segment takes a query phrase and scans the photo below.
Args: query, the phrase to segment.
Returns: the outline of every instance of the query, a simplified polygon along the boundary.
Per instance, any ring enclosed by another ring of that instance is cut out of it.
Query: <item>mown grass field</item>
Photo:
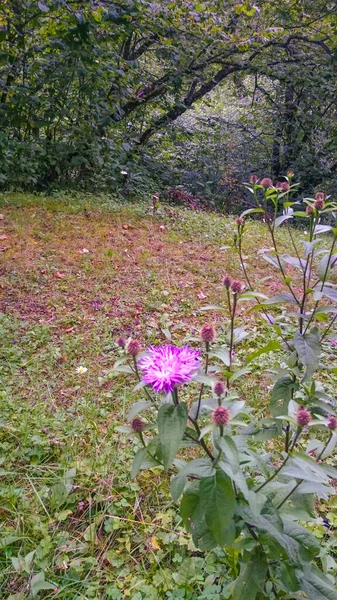
[[[220,582],[230,577],[228,558],[222,552],[186,554],[192,543],[180,525],[180,520],[168,491],[168,482],[158,470],[143,472],[136,481],[129,478],[135,442],[128,441],[115,428],[125,423],[128,407],[135,397],[127,378],[110,373],[120,351],[115,342],[118,335],[138,337],[144,344],[164,342],[170,334],[176,342],[194,334],[210,318],[220,333],[225,317],[220,313],[201,313],[201,306],[221,303],[223,292],[222,279],[226,271],[240,278],[239,260],[231,247],[235,229],[234,218],[162,206],[156,216],[146,204],[123,204],[107,197],[71,196],[40,197],[5,194],[1,196],[0,245],[0,334],[1,479],[0,496],[0,597],[13,600],[29,598],[96,599],[218,599]],[[257,256],[257,249],[269,244],[263,225],[253,220],[245,241],[248,267],[254,281],[272,274],[272,267]],[[235,384],[242,397],[261,415],[266,412],[268,379],[263,387],[256,382],[263,376],[261,363],[250,376]],[[247,311],[247,305],[240,307],[239,319],[252,334],[237,350],[237,361],[266,342],[267,333],[260,317]],[[279,289],[273,278],[263,282],[261,290],[272,295]],[[316,534],[324,536],[324,528],[317,524]],[[335,359],[334,348],[326,347],[329,356]],[[88,368],[84,374],[76,372],[79,365]]]

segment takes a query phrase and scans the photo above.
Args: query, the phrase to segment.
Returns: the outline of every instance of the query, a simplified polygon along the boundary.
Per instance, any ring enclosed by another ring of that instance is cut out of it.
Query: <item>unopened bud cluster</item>
[[[203,342],[207,343],[211,343],[215,341],[216,337],[216,332],[213,326],[211,325],[204,325],[201,330],[200,332],[200,336]]]
[[[225,426],[229,423],[231,416],[229,411],[227,407],[218,406],[212,413],[212,420],[216,425],[221,426]]]
[[[306,426],[311,422],[312,418],[312,417],[309,411],[303,407],[300,407],[297,412],[296,418],[298,426],[302,428]]]

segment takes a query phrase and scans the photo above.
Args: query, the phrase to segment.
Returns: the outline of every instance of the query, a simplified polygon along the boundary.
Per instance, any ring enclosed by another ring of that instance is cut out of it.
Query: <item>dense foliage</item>
[[[4,0],[0,10],[0,179],[2,187],[43,189],[68,184],[146,194],[166,186],[184,185],[193,192],[209,197],[214,194],[226,200],[228,193],[250,168],[268,167],[274,177],[290,166],[302,177],[305,187],[313,187],[336,171],[335,117],[336,2],[302,0],[298,3],[260,0],[255,2],[229,0],[225,2],[208,1],[86,0],[66,2],[62,0]]]
[[[176,502],[180,499],[180,516],[197,549],[206,550],[222,548],[232,557],[232,581],[222,587],[219,597],[240,600],[307,598],[311,600],[336,600],[335,574],[337,565],[334,561],[327,566],[325,553],[307,528],[307,523],[315,515],[315,504],[335,494],[336,469],[328,463],[337,443],[337,419],[336,402],[325,390],[318,378],[320,370],[335,371],[335,366],[321,363],[321,347],[336,322],[337,309],[334,305],[337,297],[332,271],[337,261],[336,246],[337,228],[321,224],[322,215],[336,211],[336,203],[327,201],[326,194],[319,192],[299,207],[288,198],[297,186],[291,184],[292,172],[277,189],[269,178],[262,178],[259,185],[254,177],[248,187],[255,199],[255,207],[246,211],[237,219],[236,247],[246,283],[224,276],[222,305],[207,306],[204,310],[222,312],[227,318],[227,336],[220,344],[213,325],[204,325],[200,333],[204,348],[205,363],[201,369],[201,354],[190,345],[179,347],[172,345],[152,346],[143,353],[138,339],[129,339],[125,346],[125,356],[114,365],[117,372],[132,373],[139,381],[136,390],[143,389],[145,399],[134,404],[128,415],[129,425],[121,430],[139,438],[140,448],[135,455],[132,472],[135,477],[143,468],[177,469],[177,473],[171,478],[171,495]],[[270,236],[271,248],[261,248],[260,253],[279,275],[282,291],[271,298],[257,291],[243,257],[247,214],[261,213]],[[270,416],[255,423],[251,406],[241,400],[235,389],[235,382],[251,371],[251,364],[259,355],[277,351],[278,359],[267,369],[274,381],[270,395]],[[253,310],[261,310],[270,328],[272,335],[265,346],[245,357],[244,365],[235,359],[235,348],[249,333],[235,324],[238,306],[253,300],[258,301]],[[293,255],[280,252],[275,233],[280,226],[286,227],[294,216],[305,218],[308,230],[305,241],[297,245],[289,226],[287,232]],[[323,233],[332,234],[326,247],[318,249]],[[292,309],[278,314],[279,309],[289,304]],[[283,214],[278,216],[279,206],[283,204]],[[191,384],[192,391],[186,391],[187,384]]]

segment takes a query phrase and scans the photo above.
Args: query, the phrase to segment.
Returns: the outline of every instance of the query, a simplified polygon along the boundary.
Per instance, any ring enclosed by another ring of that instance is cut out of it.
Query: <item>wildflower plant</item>
[[[229,557],[230,579],[223,587],[223,597],[235,600],[287,599],[336,600],[337,595],[333,580],[337,565],[332,556],[326,561],[324,551],[306,524],[314,521],[316,502],[335,493],[333,485],[337,472],[331,461],[337,442],[337,414],[335,402],[315,377],[319,372],[322,343],[331,333],[337,318],[337,288],[330,278],[336,262],[337,226],[332,224],[337,206],[322,193],[304,200],[301,207],[290,200],[297,185],[292,183],[293,174],[290,170],[280,186],[267,177],[252,176],[247,188],[253,195],[256,205],[236,219],[235,249],[242,269],[242,282],[227,274],[222,278],[221,303],[203,308],[224,313],[228,326],[227,344],[219,344],[214,326],[205,324],[200,332],[200,347],[165,345],[145,349],[137,340],[127,342],[124,356],[116,363],[115,370],[132,375],[138,380],[136,387],[146,397],[133,405],[128,416],[128,425],[119,429],[138,438],[140,446],[134,458],[131,476],[136,477],[141,469],[153,468],[168,472],[173,500],[180,503],[181,518],[195,545],[201,552],[222,547]],[[254,280],[244,259],[244,244],[250,214],[261,214],[271,241],[271,249],[261,249],[260,256],[276,271],[280,291],[273,298],[255,289]],[[252,363],[259,355],[277,351],[276,363],[269,371],[274,380],[270,395],[269,416],[255,424],[252,408],[239,398],[235,390],[236,382],[250,372]],[[235,347],[247,332],[236,326],[238,305],[249,302],[249,311],[259,311],[269,327],[270,337],[265,346],[247,356],[243,365],[235,359]],[[289,224],[294,218],[305,220],[308,233],[303,242]],[[288,237],[292,255],[280,250],[278,230],[281,226]],[[325,371],[336,370],[335,365],[327,365]],[[323,235],[327,235],[328,245],[324,244]]]

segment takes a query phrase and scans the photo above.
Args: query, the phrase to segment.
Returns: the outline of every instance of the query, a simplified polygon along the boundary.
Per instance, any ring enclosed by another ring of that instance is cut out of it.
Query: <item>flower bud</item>
[[[325,201],[326,197],[327,199],[327,194],[322,192],[316,192],[315,195],[315,199],[317,200],[321,200]]]
[[[290,180],[293,176],[294,178],[294,171],[290,169],[288,169],[286,175]]]
[[[141,419],[136,417],[131,421],[130,425],[133,431],[137,433],[141,433],[144,429],[144,423]]]
[[[243,217],[237,217],[236,219],[236,223],[239,227],[243,227],[245,223],[245,221]]]
[[[312,419],[310,412],[305,409],[304,407],[300,407],[297,412],[296,418],[298,426],[303,428],[304,427],[308,425]]]
[[[243,283],[237,280],[234,280],[231,284],[231,289],[233,293],[242,293],[243,289]]]
[[[121,336],[119,336],[116,341],[117,345],[120,347],[124,347],[126,342],[125,343],[125,339]]]
[[[255,185],[257,182],[259,178],[258,177],[256,174],[252,174],[250,177],[249,182]]]
[[[276,184],[276,189],[286,192],[289,191],[290,187],[289,183],[285,181],[281,181]]]
[[[307,215],[311,215],[313,212],[314,211],[313,206],[309,205],[307,205],[306,209],[306,213]]]
[[[336,430],[337,428],[337,419],[334,415],[330,415],[327,422],[327,427],[332,431]]]
[[[230,287],[232,282],[232,278],[228,275],[226,275],[223,280],[223,284],[228,290]]]
[[[212,420],[216,425],[220,426],[224,426],[228,424],[231,418],[230,412],[229,412],[228,408],[220,406],[219,405],[212,413]]]
[[[314,208],[317,210],[323,210],[325,207],[325,203],[323,198],[319,197],[314,201]],[[317,197],[317,194],[316,195]]]
[[[204,325],[201,330],[200,332],[200,336],[203,342],[207,343],[211,343],[215,341],[216,336],[216,332],[213,326],[211,325]]]
[[[216,381],[213,386],[213,391],[215,395],[219,397],[223,395],[225,392],[226,388],[225,384],[222,381],[218,380],[220,381]]]
[[[125,349],[126,349],[126,353],[132,356],[136,356],[141,350],[142,347],[140,342],[138,340],[134,339],[130,339],[126,344]]]
[[[266,177],[261,179],[260,184],[262,186],[266,189],[274,187],[273,180],[270,178]]]

